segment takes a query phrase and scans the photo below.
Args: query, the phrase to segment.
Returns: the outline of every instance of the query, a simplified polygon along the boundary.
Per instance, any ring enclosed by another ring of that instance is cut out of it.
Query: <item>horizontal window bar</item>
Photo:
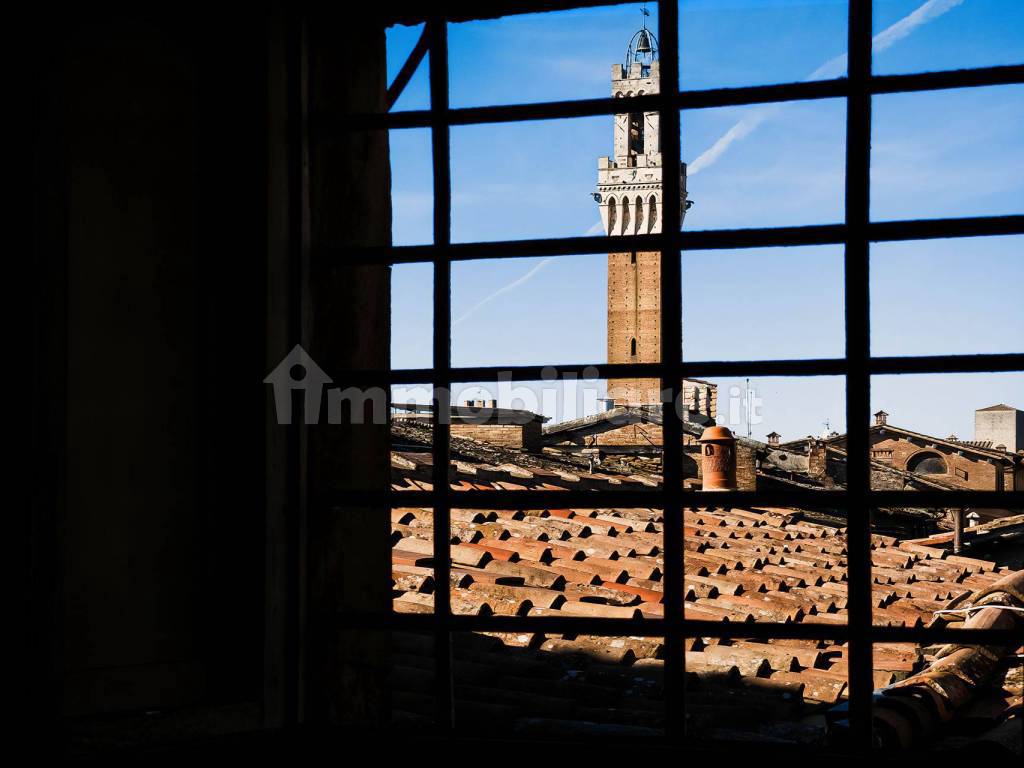
[[[1019,234],[1024,233],[1024,215],[1005,215],[1001,216],[927,219],[881,222],[873,222],[868,225],[868,239],[873,242],[884,242],[908,240],[935,239]]]
[[[460,125],[598,116],[631,111],[651,111],[660,108],[692,109],[842,97],[849,96],[850,86],[846,77],[827,80],[740,87],[680,91],[674,102],[660,94],[614,98],[599,98],[451,109],[447,114],[447,124]],[[1011,65],[946,71],[869,77],[867,84],[869,92],[876,94],[1004,85],[1024,82],[1024,65]],[[324,115],[314,116],[312,124],[315,128],[314,139],[328,139],[339,131],[428,127],[435,123],[444,124],[445,120],[430,110],[417,110],[408,112],[356,114],[338,119]]]
[[[914,491],[871,490],[867,492],[867,501],[871,507],[905,507],[910,506],[923,508],[980,507],[999,509],[1013,509],[1024,508],[1024,491],[1016,491],[926,490]]]
[[[817,359],[732,361],[706,361],[655,363],[585,363],[507,366],[454,367],[448,370],[447,381],[485,381],[533,382],[550,377],[553,371],[560,378],[571,376],[599,379],[630,377],[706,378],[744,376],[787,376],[844,375],[851,367],[846,358],[821,358]],[[882,357],[869,358],[866,371],[873,375],[939,373],[1004,372],[1024,371],[1024,353],[998,353],[1000,354]],[[351,370],[331,371],[336,387],[400,384],[417,384],[438,380],[439,369],[401,369],[397,370]]]
[[[874,75],[869,82],[870,91],[874,94],[991,86],[1014,84],[1024,82],[1024,65],[1005,65],[997,66],[897,75]]]
[[[1019,631],[991,629],[953,629],[942,627],[892,627],[870,626],[858,629],[847,625],[804,623],[721,622],[664,618],[631,619],[561,616],[519,616],[497,615],[485,616],[453,615],[443,620],[428,614],[363,614],[339,612],[336,616],[337,625],[346,629],[409,631],[434,631],[438,630],[492,632],[530,632],[616,636],[664,637],[668,633],[680,634],[685,637],[703,637],[757,639],[805,639],[846,641],[852,636],[867,636],[874,642],[901,642],[925,644],[947,643],[1016,645],[1021,639]]]
[[[627,0],[492,0],[486,3],[470,3],[458,2],[436,3],[437,9],[425,3],[411,4],[382,5],[380,11],[384,16],[386,25],[399,24],[413,26],[435,18],[452,23],[492,19],[506,16],[563,11],[608,6],[623,5]],[[415,13],[412,9],[423,9],[423,13]],[[396,13],[395,8],[408,9]]]
[[[447,495],[452,507],[471,509],[545,509],[572,507],[591,508],[612,502],[617,507],[665,508],[664,489],[651,488],[647,490],[628,490],[599,492],[583,490],[454,491]],[[679,489],[681,507],[712,507],[762,505],[836,509],[846,507],[846,493],[842,490],[811,490],[793,488],[768,491],[717,491],[713,493]],[[433,506],[437,497],[433,491],[346,491],[334,492],[320,499],[321,505],[333,507]]]
[[[1007,372],[1024,370],[1024,353],[1005,353],[996,354],[896,357],[874,357],[869,360],[869,370],[872,375],[893,374],[938,373]]]
[[[815,490],[794,488],[766,491],[717,491],[712,493],[691,489],[677,489],[681,507],[728,507],[785,506],[801,509],[862,507],[902,507],[911,506],[925,508],[982,507],[1001,509],[1024,509],[1024,491],[919,490],[915,491],[870,490],[861,492],[843,489]],[[544,509],[574,507],[591,508],[612,502],[618,507],[665,508],[665,488],[651,488],[650,490],[594,491],[581,490],[467,491],[450,492],[447,497],[452,507],[472,509]],[[340,490],[326,494],[313,502],[325,507],[346,507],[435,506],[439,495],[432,491]]]
[[[599,379],[631,377],[660,378],[665,375],[671,378],[698,378],[712,376],[783,376],[840,375],[845,372],[847,361],[842,358],[825,359],[748,361],[718,361],[671,363],[584,363],[543,365],[459,367],[450,369],[449,380],[455,382],[486,382],[490,381],[531,382],[543,380],[555,371],[560,380],[571,376]],[[332,371],[335,387],[366,386],[394,384],[421,384],[437,377],[436,369],[403,369],[392,371]]]
[[[844,224],[826,224],[822,225],[792,226],[788,227],[683,231],[679,233],[677,248],[681,250],[701,250],[747,248],[782,246],[817,245],[842,243],[846,238],[847,232]]]
[[[549,238],[439,245],[349,247],[316,246],[310,258],[342,264],[391,264],[427,262],[446,257],[453,261],[605,253],[612,249],[617,251],[690,250],[728,249],[844,243],[850,235],[844,223],[790,227],[684,231],[654,235],[634,235],[611,238],[604,236]],[[1024,234],[1024,215],[923,219],[869,223],[867,227],[868,240],[875,242],[1019,234]]]

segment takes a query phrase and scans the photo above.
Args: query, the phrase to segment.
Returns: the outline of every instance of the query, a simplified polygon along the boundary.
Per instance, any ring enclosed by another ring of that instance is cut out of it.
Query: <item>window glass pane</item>
[[[1014,604],[1014,582],[1018,582],[1023,561],[1019,547],[1008,534],[1019,517],[1004,509],[913,509],[902,507],[873,510],[872,561],[872,607],[874,625],[919,628],[924,626],[951,630],[993,627],[1003,614],[995,609],[975,610],[980,604]],[[1021,732],[1012,718],[1012,693],[1019,685],[1019,661],[1013,647],[985,646],[957,646],[957,690],[933,684],[949,667],[948,646],[878,643],[873,648],[874,688],[874,737],[880,749],[917,748],[944,750],[968,741],[976,745],[979,733],[982,739],[1020,741]],[[931,456],[918,463],[934,471],[939,462],[970,456],[970,449],[944,456],[944,446],[937,441]],[[935,702],[936,707],[907,708],[915,699]],[[953,713],[938,730],[938,710]],[[888,431],[891,438],[906,437],[895,426]],[[893,463],[900,463],[900,451],[897,445]],[[999,728],[1000,722],[1008,722],[1011,728]],[[872,445],[881,445],[874,433]],[[922,739],[923,732],[937,735]]]
[[[566,374],[560,376],[553,367],[550,379],[538,381],[512,381],[508,375],[496,381],[458,383],[453,386],[451,420],[452,452],[457,471],[453,487],[457,490],[485,489],[528,490],[656,491],[661,483],[661,405],[648,402],[658,397],[657,380],[631,378],[603,380]]]
[[[847,624],[847,572],[846,519],[842,509],[740,508],[717,509],[712,507],[684,509],[685,552],[684,615],[691,620],[774,623],[807,623],[841,625]],[[801,658],[799,666],[811,669],[827,668],[826,660],[813,653],[807,658]],[[794,671],[788,661],[776,671]],[[747,672],[757,678],[758,665]]]
[[[434,603],[433,510],[428,508],[404,507],[391,509],[392,585],[392,605],[395,613],[434,613]]]
[[[452,360],[455,366],[546,364],[600,362],[607,358],[609,255],[592,255],[527,258],[456,262],[452,266]],[[638,268],[631,264],[628,256],[611,260],[611,277],[620,281],[632,277]],[[640,266],[646,275],[657,268],[656,255]],[[613,311],[626,304],[627,296],[613,295]],[[657,295],[646,297],[656,313],[658,305]],[[651,347],[656,350],[658,341],[651,329]],[[657,361],[649,355],[642,362]],[[632,322],[633,337],[639,335]],[[656,294],[656,284],[648,290]]]
[[[434,640],[431,632],[411,632],[339,629],[335,640],[345,662],[340,672],[348,683],[372,694],[362,697],[345,711],[337,713],[338,723],[347,728],[385,727],[400,730],[408,738],[429,738],[435,733]]]
[[[845,430],[845,384],[842,376],[782,376],[776,377],[716,377],[708,381],[717,391],[716,423],[727,427],[738,437],[748,438],[767,447],[776,437],[781,445],[797,441],[803,443],[810,438],[825,439]]]
[[[428,491],[433,489],[433,463],[432,459],[433,431],[432,385],[424,384],[392,385],[391,390],[391,406],[389,416],[391,475],[391,489],[397,491]]]
[[[390,696],[395,724],[415,734],[417,730],[425,730],[425,735],[434,732],[436,708],[435,665],[434,653],[435,643],[433,634],[428,632],[390,632],[380,644],[391,649],[391,664],[387,671]],[[365,727],[365,723],[359,722],[358,726]]]
[[[932,0],[873,0],[874,46],[873,69],[876,74],[889,74],[1024,63],[1024,5],[1017,0]]]
[[[925,448],[924,438],[943,440],[950,438],[970,443],[978,441],[977,447],[988,449],[1003,445],[1013,454],[1024,448],[1024,431],[1014,427],[1020,409],[1024,407],[1024,373],[986,373],[972,374],[889,375],[872,377],[871,389],[872,410],[875,414],[870,425],[873,431],[886,430],[890,437],[898,434],[903,445],[897,455],[876,457],[890,460],[897,469],[913,471],[913,467],[906,464],[912,456],[910,448],[915,452]],[[984,489],[996,490],[994,466],[985,460],[980,463],[989,465],[989,471],[980,466],[976,470],[986,475],[989,483]],[[905,440],[903,432],[920,437],[913,442]],[[946,473],[949,481],[956,481],[951,465]],[[975,485],[973,473],[970,487],[981,488]]]
[[[982,216],[1024,212],[1024,175],[1018,171],[1024,164],[1024,134],[1019,130],[1024,121],[1024,85],[884,95],[874,98],[872,118],[871,213],[873,219]]]
[[[832,725],[825,713],[847,698],[846,646],[825,640],[756,640],[741,638],[726,640],[696,637],[685,639],[685,653],[687,674],[686,703],[686,738],[696,742],[710,742],[765,741],[777,744],[823,746],[833,740]]]
[[[662,662],[657,655],[664,644],[660,638],[610,637],[591,635],[546,635],[539,633],[457,633],[453,635],[453,674],[455,682],[455,719],[457,731],[473,736],[508,737],[511,732],[520,738],[569,740],[576,739],[626,738],[639,741],[663,736],[664,718]],[[510,591],[515,587],[497,585],[491,590]],[[598,611],[601,603],[581,603]],[[546,612],[558,609],[533,609]]]
[[[625,63],[628,46],[637,49],[641,30],[646,26],[651,48],[657,49],[657,3],[646,5],[648,16],[643,15],[640,3],[538,14],[511,14],[503,17],[449,25],[450,101],[452,107],[463,107],[605,97],[611,95],[608,76],[612,65]]]
[[[682,257],[683,355],[685,360],[743,360],[841,357],[844,353],[844,278],[842,245],[700,251],[685,251]]]
[[[601,234],[599,207],[592,198],[598,175],[598,157],[609,154],[612,143],[614,118],[608,117],[459,126],[451,129],[452,187],[452,237],[455,242],[590,235]]]
[[[433,354],[433,265],[428,263],[400,264],[391,266],[391,365],[393,369],[431,367]]]
[[[872,353],[879,356],[954,354],[1011,353],[1024,351],[1024,304],[1021,300],[1021,287],[1024,283],[1024,237],[1012,236],[878,243],[871,245],[871,305]]]
[[[1024,448],[1024,373],[991,373],[987,374],[945,374],[880,376],[872,377],[872,420],[869,431],[872,488],[880,490],[907,491],[907,501],[896,509],[877,510],[876,517],[896,536],[918,538],[953,530],[953,510],[912,507],[914,491],[974,490],[1003,492],[1024,490],[1024,472],[1021,464]],[[996,503],[992,509],[974,508],[968,510],[976,522],[987,522],[1010,514]]]
[[[392,229],[392,244],[397,245],[421,245],[433,242],[433,179],[430,129],[396,129],[389,132],[391,171]]]
[[[847,71],[846,58],[848,8],[846,0],[813,0],[798,2],[787,0],[681,0],[679,8],[681,60],[680,72],[681,84],[685,90],[756,85],[844,77]]]
[[[686,190],[693,204],[685,216],[686,229],[740,228],[829,223],[843,220],[845,152],[845,103],[841,100],[819,100],[709,109],[685,110],[682,115],[682,153],[686,164]]]
[[[394,83],[396,77],[412,52],[424,30],[424,24],[412,26],[395,25],[386,30],[387,45],[387,81],[389,86]],[[429,78],[429,51],[422,60],[391,110],[392,112],[430,109]]]

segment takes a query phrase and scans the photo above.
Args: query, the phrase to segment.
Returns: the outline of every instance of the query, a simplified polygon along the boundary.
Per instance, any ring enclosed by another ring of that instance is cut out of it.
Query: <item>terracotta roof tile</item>
[[[662,512],[655,509],[602,509],[495,510],[452,510],[452,606],[455,613],[653,618],[664,614]],[[745,509],[684,509],[685,614],[688,619],[737,622],[762,621],[845,625],[847,600],[845,531],[802,519],[799,510],[760,507]],[[491,646],[456,653],[457,698],[482,705],[489,701],[505,716],[522,718],[532,706],[534,728],[545,716],[568,719],[594,716],[604,723],[647,725],[659,721],[664,647],[660,639],[494,633],[485,637]],[[697,717],[725,717],[740,710],[775,718],[794,702],[807,707],[831,706],[846,696],[846,646],[812,641],[723,641],[688,638],[686,663]],[[1004,576],[993,559],[950,555],[945,537],[907,541],[876,534],[872,538],[874,621],[903,626],[924,626],[950,601],[989,587]],[[396,508],[391,511],[394,610],[427,614],[433,610],[433,516],[430,509]],[[502,461],[479,464],[462,459],[453,482],[457,487],[539,487],[535,480],[555,487],[616,481],[612,473],[516,467],[515,478]],[[877,687],[916,673],[929,663],[919,647],[906,644],[875,644],[873,659]],[[428,487],[430,455],[409,452],[393,460],[394,487]],[[399,698],[410,706],[421,706],[432,666],[417,666],[412,650],[401,650],[400,676],[410,686]]]

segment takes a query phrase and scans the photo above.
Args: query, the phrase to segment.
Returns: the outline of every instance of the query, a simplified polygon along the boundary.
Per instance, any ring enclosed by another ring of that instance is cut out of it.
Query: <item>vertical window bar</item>
[[[847,371],[846,383],[848,448],[847,452],[848,618],[850,626],[848,679],[851,746],[857,752],[868,753],[871,743],[871,712],[873,687],[871,629],[871,546],[867,426],[870,407],[869,253],[868,228],[869,223],[871,99],[870,93],[872,30],[872,0],[851,0],[849,6],[848,44],[850,89],[847,105],[845,212],[848,236],[845,248],[845,324]]]
[[[669,740],[680,740],[685,737],[685,664],[682,619],[683,604],[684,552],[682,517],[682,432],[681,415],[675,407],[682,387],[677,364],[681,357],[681,277],[680,254],[677,248],[681,203],[679,198],[678,177],[681,159],[679,111],[676,104],[679,85],[678,0],[659,2],[659,33],[661,68],[660,97],[660,117],[663,164],[663,209],[660,269],[661,313],[660,385],[664,398],[662,425],[664,524],[665,682],[666,735]]]
[[[430,51],[430,83],[434,209],[434,232],[433,333],[433,485],[435,494],[433,542],[433,554],[435,578],[435,694],[437,727],[443,731],[450,731],[454,725],[451,643],[449,624],[451,614],[450,569],[450,489],[449,480],[450,450],[447,411],[450,405],[451,373],[450,342],[450,263],[446,248],[451,242],[451,208],[447,24],[442,16],[428,20]]]

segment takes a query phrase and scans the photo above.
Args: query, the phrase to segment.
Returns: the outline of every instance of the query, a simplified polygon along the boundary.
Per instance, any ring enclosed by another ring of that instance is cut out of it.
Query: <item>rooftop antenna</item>
[[[751,426],[751,397],[750,382],[749,377],[745,379],[746,383],[746,435],[749,439],[752,433]]]

